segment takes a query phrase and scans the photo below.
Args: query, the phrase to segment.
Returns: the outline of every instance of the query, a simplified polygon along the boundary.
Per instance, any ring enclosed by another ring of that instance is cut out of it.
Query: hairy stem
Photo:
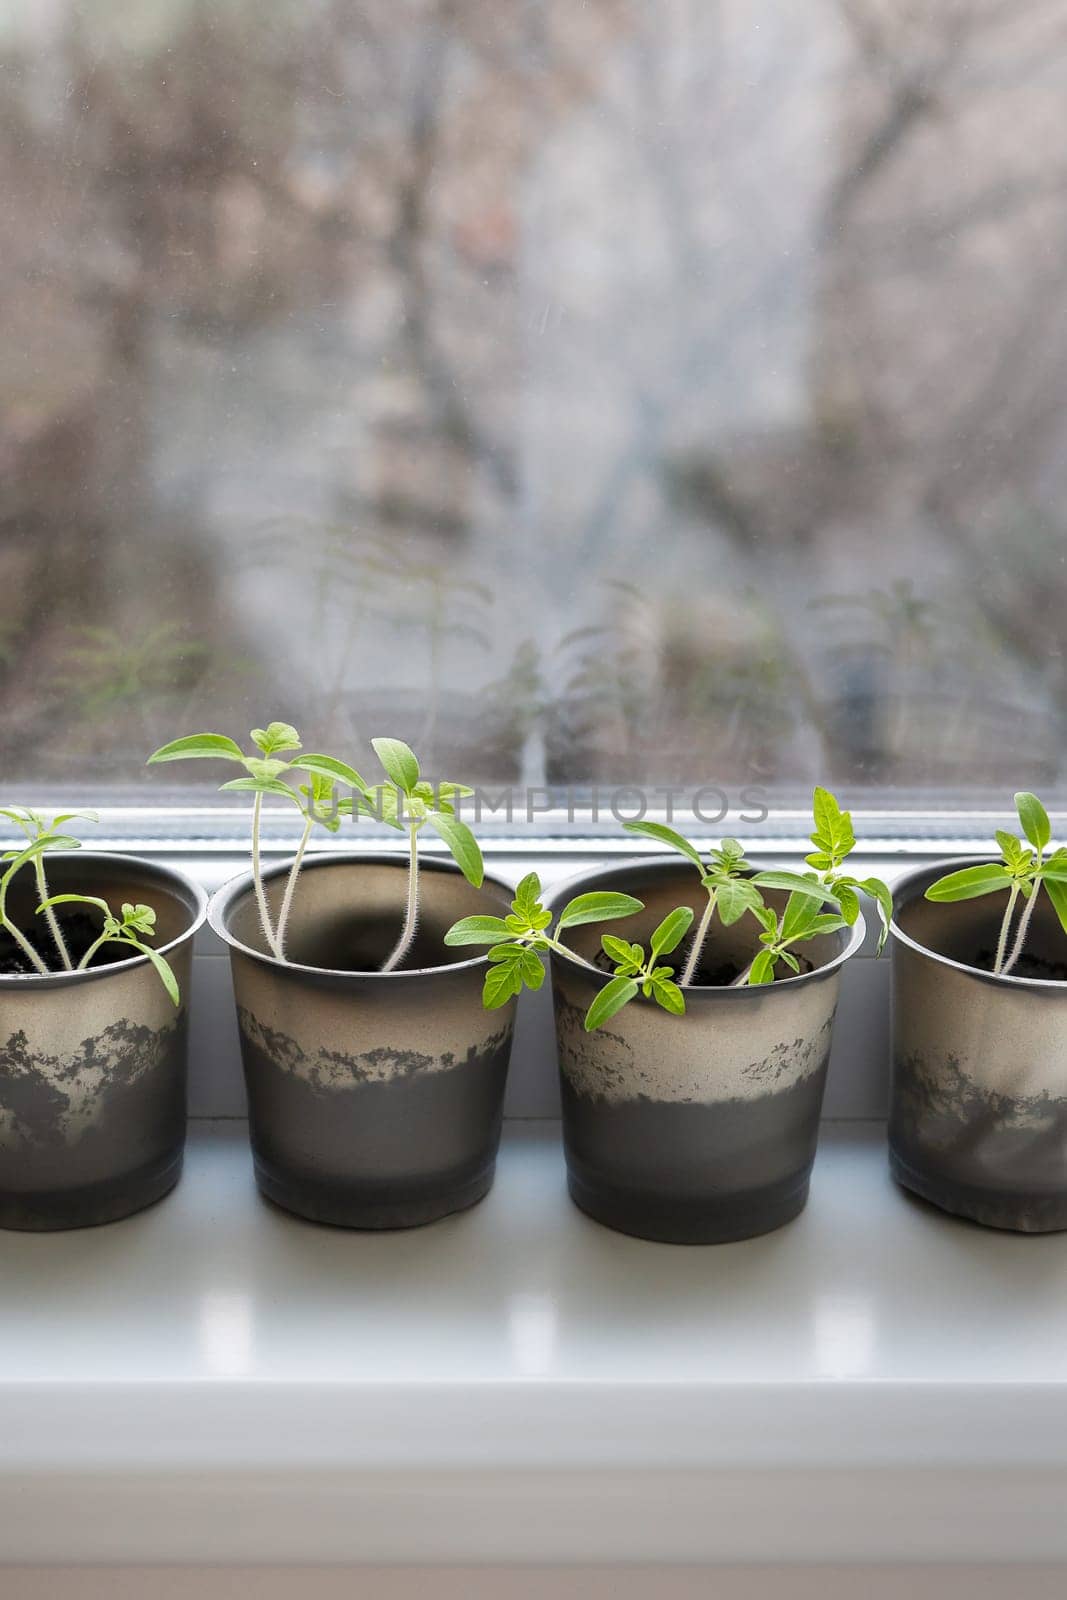
[[[691,984],[695,975],[714,913],[716,902],[716,891],[709,891],[707,904],[692,941],[680,981],[680,985],[684,987]]]
[[[386,973],[394,971],[407,955],[415,935],[418,917],[418,869],[417,846],[418,823],[412,822],[409,827],[409,867],[406,915],[399,941],[381,970]]]
[[[5,917],[0,917],[0,925],[4,926],[11,935],[23,953],[40,975],[48,975],[49,971],[48,967],[38,955],[34,948],[17,927]]]
[[[77,969],[79,971],[86,970],[95,954],[105,943],[109,941],[110,936],[106,934],[101,934],[85,953],[79,961]]]
[[[273,954],[277,959],[282,959],[272,927],[262,876],[261,855],[261,836],[262,794],[256,791],[253,807],[252,838],[252,869],[255,894],[262,928],[269,953]]]
[[[53,906],[45,904],[49,897],[49,890],[42,855],[35,857],[35,866],[39,900],[44,907],[44,914],[50,931],[65,970],[72,971],[73,965]]]
[[[1026,938],[1040,892],[1040,884],[1035,881],[1030,898],[1019,922],[1015,941],[1010,954],[1000,969],[1002,975],[1009,975],[1022,954]]]
[[[1002,923],[996,951],[993,970],[995,975],[999,975],[1002,971],[1011,923],[1019,893],[1018,885],[1013,883],[1010,892],[1007,906]]]
[[[309,814],[306,818],[303,833],[288,878],[276,928],[276,952],[280,960],[285,960],[285,935],[299,874],[305,852],[315,819]]]

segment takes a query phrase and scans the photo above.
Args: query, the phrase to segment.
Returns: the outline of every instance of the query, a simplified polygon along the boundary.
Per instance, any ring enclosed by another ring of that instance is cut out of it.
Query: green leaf
[[[530,989],[535,991],[541,988],[544,978],[544,967],[540,958],[532,951],[527,949],[523,951],[519,959],[519,966],[524,981]]]
[[[514,907],[519,914],[529,916],[540,909],[541,883],[537,873],[531,872],[524,877],[517,886],[513,903]]]
[[[443,944],[452,947],[479,945],[493,945],[512,942],[513,932],[502,918],[480,915],[461,919],[452,925],[444,935]]]
[[[490,1010],[498,1009],[507,1004],[510,999],[521,992],[522,986],[521,971],[517,961],[502,963],[490,967],[486,975],[483,987],[483,1008]]]
[[[1064,931],[1067,932],[1067,883],[1057,878],[1045,881],[1046,890]]]
[[[789,950],[782,950],[780,953],[780,958],[794,973],[799,974],[800,970],[800,964],[796,957]]]
[[[420,775],[419,763],[410,747],[401,740],[383,737],[371,740],[374,751],[390,779],[405,793],[410,795],[419,781]]]
[[[1003,866],[996,864],[984,864],[956,871],[938,880],[925,891],[925,899],[936,902],[952,902],[976,898],[1009,886],[1012,880],[1010,874]]]
[[[844,917],[828,914],[820,914],[813,919],[808,927],[807,936],[811,937],[828,934],[845,928],[850,925]]]
[[[633,964],[632,946],[626,941],[611,935],[602,935],[601,942],[604,951],[615,963]]]
[[[881,925],[876,954],[880,954],[886,942],[893,913],[893,897],[888,885],[877,877],[870,877],[858,882],[858,887],[876,902]]]
[[[850,926],[854,925],[858,917],[860,908],[859,898],[851,881],[837,878],[831,886],[845,923]]]
[[[47,908],[62,904],[76,903],[83,905],[91,905],[100,910],[106,915],[111,915],[110,907],[107,901],[99,897],[81,895],[74,893],[65,893],[51,896],[38,905],[37,910],[38,915]]]
[[[819,919],[817,903],[810,897],[802,893],[793,893],[788,900],[782,917],[781,928],[781,939],[791,941],[807,937],[810,931]]]
[[[293,761],[290,765],[294,768],[328,780],[340,782],[349,787],[363,792],[366,788],[364,781],[356,770],[344,762],[323,754],[310,754]]]
[[[843,859],[856,844],[850,813],[842,810],[835,796],[825,788],[817,785],[813,792],[813,813],[817,832],[812,837],[817,846],[827,850],[838,860]]]
[[[650,949],[653,958],[670,953],[676,948],[689,929],[694,919],[694,914],[691,908],[683,906],[676,908],[666,916],[652,933],[650,939]]]
[[[243,763],[245,758],[240,748],[232,739],[217,734],[203,733],[178,739],[162,746],[149,757],[146,764],[151,764],[191,758],[220,758]]]
[[[702,858],[694,846],[678,832],[669,826],[653,822],[631,821],[624,824],[625,830],[633,834],[648,837],[682,853],[703,873],[704,868]]]
[[[176,977],[168,961],[154,949],[131,938],[130,943],[148,957],[161,980],[168,995],[176,1008],[180,1006],[180,991]]]
[[[594,891],[577,896],[568,903],[560,914],[557,927],[557,932],[567,927],[631,915],[644,909],[643,902],[629,895],[603,891]]]
[[[252,729],[251,734],[252,741],[268,757],[280,751],[287,751],[301,748],[301,740],[297,731],[291,724],[274,720],[266,729]]]
[[[721,881],[717,888],[716,907],[720,919],[724,926],[730,926],[737,922],[747,911],[755,911],[763,902],[758,890],[751,881],[743,879],[730,879]]]
[[[1039,851],[1047,846],[1051,838],[1051,823],[1044,806],[1036,796],[1029,792],[1017,792],[1013,798],[1022,828],[1030,843]]]
[[[658,1004],[673,1015],[683,1015],[685,1011],[685,1000],[682,990],[675,982],[664,978],[653,983],[653,995]]]
[[[773,982],[774,972],[774,956],[769,950],[762,950],[755,957],[750,968],[747,981],[749,985],[756,986],[764,985]]]
[[[836,903],[836,895],[832,889],[819,883],[815,878],[783,870],[775,871],[759,872],[751,881],[759,887],[785,890],[792,894],[805,895],[820,903]]]
[[[593,1031],[612,1017],[639,993],[639,984],[627,976],[616,976],[597,994],[585,1017],[584,1028],[587,1033]]]
[[[484,865],[481,851],[476,839],[469,827],[457,818],[431,811],[427,819],[443,839],[468,882],[475,888],[481,888],[484,876]]]
[[[293,803],[298,803],[297,796],[291,788],[277,778],[265,777],[260,778],[246,777],[232,780],[220,786],[220,791],[235,791],[268,794],[281,796]]]

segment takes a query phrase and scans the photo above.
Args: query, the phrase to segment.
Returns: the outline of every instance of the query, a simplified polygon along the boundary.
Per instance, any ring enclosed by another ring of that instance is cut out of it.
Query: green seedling
[[[23,866],[32,864],[35,875],[39,909],[45,908],[50,933],[63,970],[73,971],[71,958],[58,921],[48,902],[49,893],[44,858],[50,852],[80,848],[80,840],[59,831],[63,824],[75,820],[97,820],[93,813],[63,813],[49,820],[27,806],[0,807],[0,814],[16,824],[28,841],[26,845],[6,851],[0,858],[0,865],[8,863],[0,875],[0,926],[5,929],[38,974],[47,975],[51,970],[21,930],[7,915],[7,898],[13,880]]]
[[[428,823],[441,838],[469,883],[480,889],[485,874],[481,850],[471,830],[457,815],[455,800],[475,793],[470,787],[447,781],[434,785],[423,779],[415,753],[402,741],[392,738],[375,738],[371,744],[390,782],[369,787],[360,785],[360,793],[341,803],[340,812],[366,816],[407,834],[409,847],[408,891],[405,918],[398,941],[381,970],[390,973],[398,968],[409,952],[417,929],[419,910],[419,866],[418,835]]]
[[[173,970],[165,958],[146,941],[156,936],[156,911],[147,905],[123,903],[120,916],[114,915],[106,899],[69,893],[53,896],[38,907],[38,913],[49,914],[55,906],[63,904],[90,906],[103,912],[104,920],[101,932],[78,962],[76,970],[82,971],[88,968],[97,951],[106,944],[121,944],[129,947],[150,960],[175,1007],[180,1006],[180,989]]]
[[[836,906],[848,926],[855,925],[860,909],[859,892],[875,900],[881,924],[877,952],[883,950],[893,910],[892,895],[887,885],[877,877],[857,878],[843,869],[856,843],[851,814],[841,808],[835,796],[825,788],[816,787],[813,792],[814,831],[809,835],[815,850],[804,858],[811,871],[801,874],[785,871],[768,871],[757,874],[754,880],[759,885],[803,894]]]
[[[794,975],[801,971],[797,957],[792,953],[791,946],[842,929],[850,924],[841,914],[820,912],[818,901],[806,893],[792,893],[780,917],[771,907],[763,905],[754,913],[764,930],[760,935],[761,950],[738,979],[734,980],[734,986],[758,986],[773,982],[777,965],[782,962]]]
[[[256,750],[247,754],[229,737],[211,733],[195,734],[167,743],[150,756],[147,764],[193,759],[221,759],[242,767],[243,775],[221,784],[220,791],[253,794],[251,842],[253,884],[262,931],[269,952],[279,961],[285,962],[285,938],[293,900],[306,848],[316,824],[334,833],[339,829],[341,810],[336,797],[337,785],[363,793],[367,787],[357,771],[346,763],[329,755],[313,753],[285,759],[291,752],[303,750],[299,734],[289,723],[274,721],[266,728],[252,729],[250,739]],[[296,807],[303,821],[300,841],[288,876],[276,925],[272,919],[263,883],[261,838],[263,797],[280,797]]]
[[[671,953],[682,940],[692,924],[694,914],[690,907],[679,907],[668,914],[650,936],[649,953],[647,957],[643,946],[608,935],[602,936],[602,947],[615,966],[615,975],[590,1006],[584,1025],[586,1031],[592,1031],[613,1016],[640,993],[674,1015],[685,1014],[685,1000],[682,990],[674,980],[675,968],[659,964],[660,957]]]
[[[489,967],[483,989],[483,1004],[487,1010],[499,1009],[524,989],[539,990],[545,978],[541,956],[552,950],[574,957],[574,953],[561,943],[558,936],[566,928],[625,916],[643,910],[643,903],[629,895],[607,892],[591,892],[575,897],[563,907],[552,930],[553,915],[541,904],[541,883],[536,873],[530,873],[519,883],[508,917],[474,916],[458,920],[445,934],[444,943],[450,947],[488,946]],[[586,1029],[606,1019],[610,1012],[590,1023],[597,1001],[586,1018]]]
[[[731,838],[724,839],[717,848],[711,849],[706,863],[692,843],[673,828],[660,823],[637,821],[624,824],[628,832],[650,838],[679,852],[696,867],[707,894],[707,902],[689,949],[680,980],[682,987],[692,984],[715,914],[725,927],[738,921],[747,912],[754,912],[763,905],[762,896],[749,874],[751,870],[739,841]]]
[[[1043,888],[1050,900],[1062,926],[1067,932],[1067,849],[1061,847],[1045,857],[1051,838],[1051,824],[1045,807],[1033,793],[1019,792],[1013,796],[1021,828],[1027,842],[1006,831],[998,830],[995,836],[1001,851],[1001,862],[979,865],[950,873],[927,888],[925,898],[935,902],[957,902],[1008,889],[1008,897],[996,948],[993,971],[998,975],[1009,975],[1022,954],[1037,903]],[[1012,940],[1012,924],[1020,898],[1025,903]]]

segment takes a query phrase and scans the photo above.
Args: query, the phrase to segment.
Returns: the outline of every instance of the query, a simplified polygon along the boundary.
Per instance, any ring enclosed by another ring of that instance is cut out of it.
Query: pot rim
[[[226,918],[239,898],[253,891],[253,875],[250,868],[227,881],[211,896],[207,911],[209,927],[228,947],[274,970],[337,979],[378,979],[389,981],[441,975],[489,965],[488,956],[484,954],[431,967],[403,968],[389,973],[373,970],[354,971],[338,968],[320,967],[292,961],[280,961],[271,954],[257,950],[236,938],[226,926]],[[344,852],[325,850],[305,857],[300,874],[337,865],[386,865],[408,871],[409,857],[402,853]],[[463,875],[452,860],[439,857],[421,857],[418,870]],[[272,866],[262,874],[265,883],[287,875],[294,857]],[[485,872],[482,883],[491,883],[506,894],[509,904],[514,892],[513,887],[494,874]]]
[[[834,958],[809,972],[776,979],[769,985],[735,987],[727,985],[686,985],[683,990],[688,1005],[691,999],[700,1005],[722,997],[729,997],[731,1003],[783,991],[821,979],[835,972],[854,954],[865,938],[866,924],[861,910],[856,921],[847,931],[849,936],[841,950]],[[694,870],[691,865],[665,857],[643,855],[580,872],[561,883],[546,900],[546,908],[556,912],[585,885],[592,886],[592,880],[601,880],[606,873],[638,866],[647,866],[683,875]],[[579,957],[568,949],[566,959],[553,949],[551,960],[563,960],[586,975],[601,980],[599,987],[605,986],[613,976]]]
[[[94,860],[105,863],[123,863],[134,865],[178,886],[191,896],[195,904],[188,927],[168,943],[153,947],[159,955],[167,955],[195,936],[207,918],[210,899],[201,884],[176,867],[162,864],[144,857],[122,852],[80,849],[79,850],[47,852],[46,862]],[[136,955],[98,967],[72,972],[61,970],[46,973],[0,974],[0,990],[33,987],[42,990],[53,987],[72,987],[83,983],[101,979],[139,967],[150,967],[149,957],[142,955]]]
[[[896,881],[893,890],[894,914],[890,923],[890,933],[898,943],[939,964],[1000,987],[1058,993],[1067,996],[1067,980],[1035,978],[1012,974],[998,974],[955,960],[915,940],[900,927],[896,919],[897,904],[911,903],[917,897],[914,891],[916,884],[930,877],[936,871],[936,876],[968,867],[995,863],[998,858],[992,856],[986,857],[962,856],[946,858],[917,867]]]

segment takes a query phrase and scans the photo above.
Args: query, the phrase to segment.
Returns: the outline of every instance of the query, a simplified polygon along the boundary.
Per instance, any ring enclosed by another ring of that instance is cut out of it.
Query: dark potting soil
[[[1051,961],[1037,955],[1028,954],[1024,952],[1015,963],[1010,976],[1062,982],[1067,982],[1067,961]],[[970,964],[982,970],[993,972],[995,963],[995,950],[991,947],[981,949]]]
[[[72,961],[75,967],[98,936],[102,923],[102,917],[86,911],[74,910],[65,912],[57,910],[57,918]],[[33,925],[20,930],[51,971],[61,972],[62,964],[45,917],[36,917]],[[0,976],[34,974],[36,969],[6,929],[0,929]],[[112,945],[102,947],[89,964],[94,968],[108,965],[128,957],[128,947]]]

